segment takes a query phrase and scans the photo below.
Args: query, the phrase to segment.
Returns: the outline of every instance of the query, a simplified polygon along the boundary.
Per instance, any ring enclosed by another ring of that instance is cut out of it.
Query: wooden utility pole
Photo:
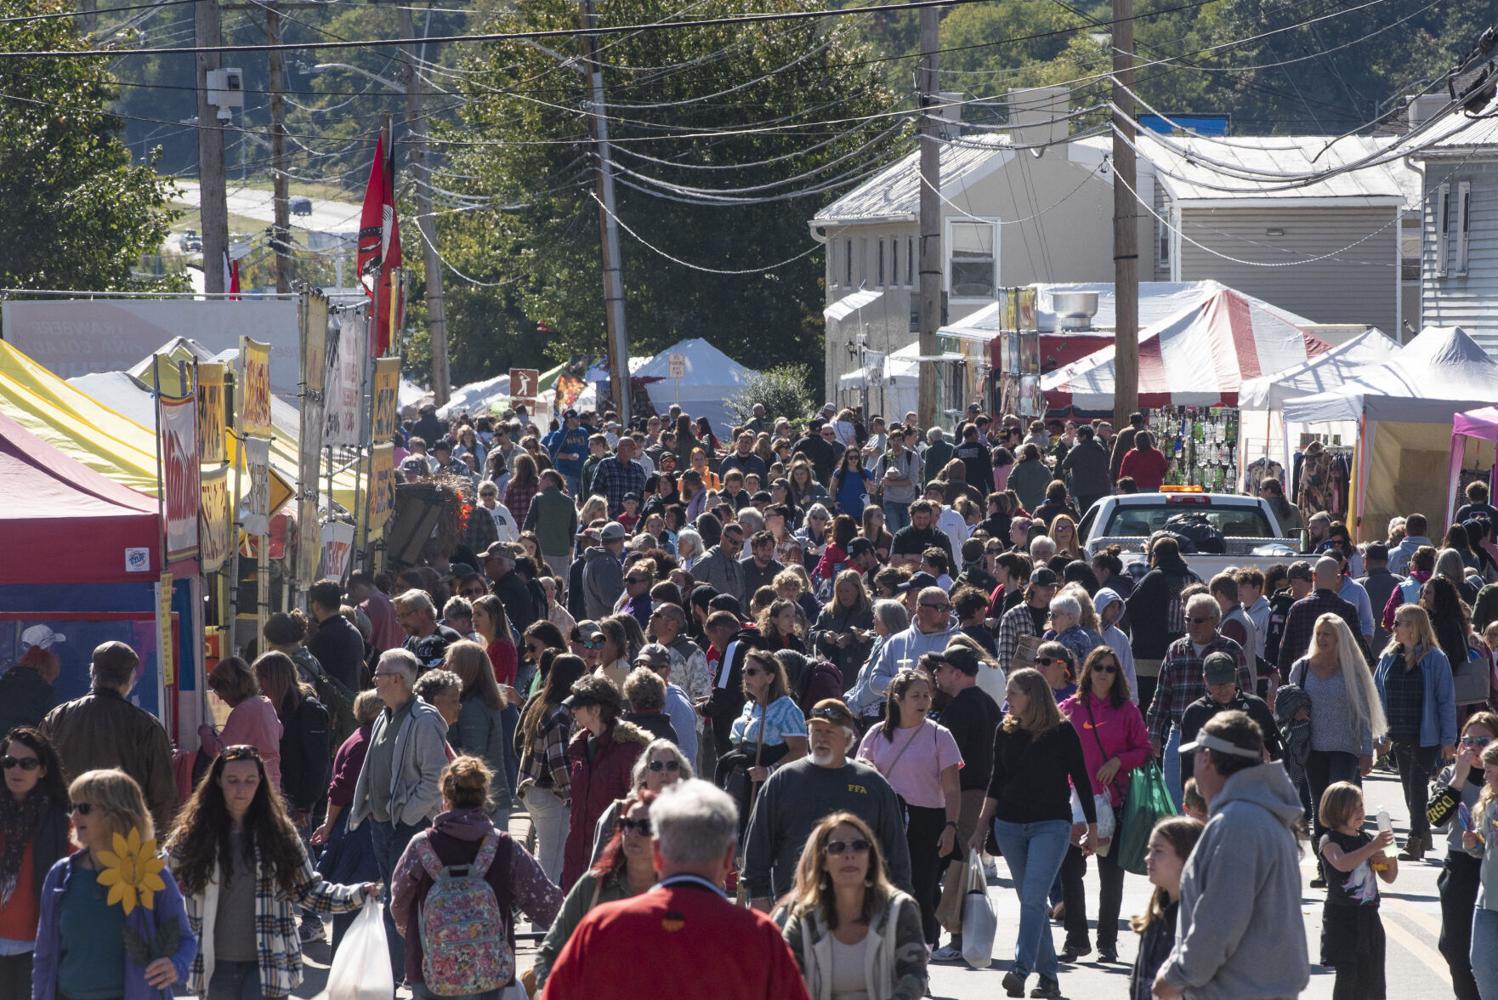
[[[1113,102],[1114,215],[1113,228],[1115,275],[1115,382],[1114,427],[1120,429],[1127,426],[1129,416],[1138,409],[1139,350],[1138,345],[1138,215],[1136,165],[1133,118],[1137,115],[1131,92],[1135,86],[1134,65],[1133,0],[1112,0]]]
[[[269,107],[271,119],[271,149],[273,192],[273,209],[272,246],[275,256],[275,271],[277,291],[285,294],[292,290],[291,273],[291,247],[289,197],[285,153],[284,99],[282,93],[283,62],[281,50],[273,48],[268,50]],[[273,46],[280,43],[280,13],[274,0],[265,7],[267,42]]]
[[[205,290],[209,293],[225,293],[225,266],[228,243],[228,232],[224,166],[224,138],[217,108],[208,102],[207,74],[220,68],[220,54],[211,48],[222,44],[220,13],[217,0],[195,0],[195,43],[199,50],[196,57],[200,219]]]
[[[939,8],[923,7],[919,13],[921,59],[918,82],[920,115],[918,126],[920,186],[919,199],[919,277],[918,350],[923,359],[937,354],[936,333],[940,325],[943,278],[940,199],[940,176],[941,128],[937,71],[939,39]],[[928,429],[938,424],[935,362],[921,360],[918,364],[918,415],[922,427]]]
[[[602,72],[597,56],[594,13],[591,0],[579,0],[583,53],[587,66],[590,97],[585,111],[595,148],[595,192],[599,207],[605,316],[609,353],[612,397],[622,426],[628,431],[631,414],[631,386],[628,362],[629,352],[622,283],[622,265],[616,219],[617,213]]]
[[[413,47],[404,49],[403,79],[406,91],[408,157],[415,181],[415,201],[418,213],[417,226],[422,245],[425,281],[425,299],[431,355],[431,372],[434,400],[439,407],[448,401],[451,386],[448,339],[445,318],[442,264],[437,252],[436,226],[433,211],[426,143],[420,132],[430,126],[423,119],[423,102],[416,70],[418,51]],[[398,9],[402,34],[407,38],[416,38],[410,5],[401,5]]]

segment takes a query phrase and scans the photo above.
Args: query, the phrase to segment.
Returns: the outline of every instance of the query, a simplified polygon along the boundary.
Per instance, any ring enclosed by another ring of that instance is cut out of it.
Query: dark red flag
[[[395,196],[395,170],[393,144],[382,129],[379,134],[364,199],[357,243],[357,269],[362,283],[375,304],[371,334],[371,346],[376,356],[384,356],[389,351],[392,314],[399,324],[403,305],[400,288],[391,289],[391,272],[403,265]]]

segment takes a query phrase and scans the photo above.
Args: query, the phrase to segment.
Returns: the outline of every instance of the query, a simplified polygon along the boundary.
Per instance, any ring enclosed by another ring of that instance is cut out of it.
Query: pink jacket
[[[1147,762],[1152,752],[1146,725],[1137,705],[1130,701],[1117,708],[1088,694],[1086,707],[1080,702],[1081,694],[1065,699],[1059,706],[1061,713],[1070,720],[1081,741],[1087,771],[1092,777],[1092,794],[1100,794],[1104,789],[1095,776],[1103,764],[1114,756],[1119,758],[1121,766],[1109,789],[1112,806],[1122,805],[1129,783],[1129,773]]]
[[[222,746],[251,745],[258,750],[272,785],[278,791],[281,787],[280,758],[280,744],[283,728],[273,705],[265,695],[257,695],[243,701],[232,710],[220,734]]]

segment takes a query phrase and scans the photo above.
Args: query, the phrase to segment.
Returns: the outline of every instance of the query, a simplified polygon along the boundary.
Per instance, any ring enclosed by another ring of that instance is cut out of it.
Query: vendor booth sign
[[[200,562],[202,571],[207,574],[222,568],[230,553],[231,521],[230,515],[228,469],[224,467],[203,474],[201,480],[201,507],[199,513]]]
[[[160,459],[168,561],[175,561],[192,557],[198,549],[198,508],[201,497],[199,451],[197,442],[196,395],[179,398],[159,397]]]

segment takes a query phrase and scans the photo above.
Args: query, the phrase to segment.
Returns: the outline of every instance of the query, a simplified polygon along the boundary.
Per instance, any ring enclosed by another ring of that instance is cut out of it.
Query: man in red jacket
[[[736,906],[722,893],[723,879],[734,863],[738,825],[737,810],[730,796],[703,780],[681,782],[661,794],[650,807],[656,869],[662,874],[658,886],[640,895],[594,907],[578,926],[554,964],[541,998],[551,1000],[606,996],[618,1000],[694,1000],[708,995],[718,1000],[810,1000],[795,960],[774,923],[757,911]]]

